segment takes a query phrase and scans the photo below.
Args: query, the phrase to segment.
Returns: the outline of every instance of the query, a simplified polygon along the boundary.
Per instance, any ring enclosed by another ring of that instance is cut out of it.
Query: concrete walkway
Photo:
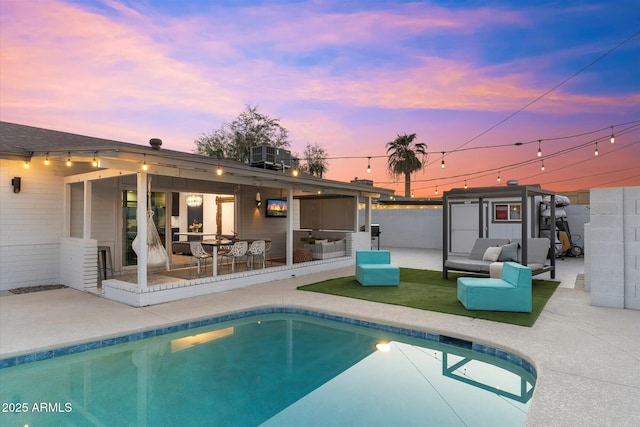
[[[558,260],[560,268],[567,261],[576,263],[573,272],[564,274],[562,285],[550,300],[535,325],[528,328],[457,316],[296,290],[297,286],[331,278],[354,274],[351,267],[259,285],[248,288],[142,308],[134,308],[70,289],[0,297],[0,358],[24,353],[143,330],[160,326],[262,306],[287,306],[307,309],[432,332],[484,343],[519,355],[531,361],[538,371],[538,379],[527,422],[528,426],[640,426],[640,311],[601,308],[590,306],[590,294],[584,291],[575,277],[580,273],[579,260]],[[400,266],[440,269],[437,251],[414,250],[392,248],[392,260]]]

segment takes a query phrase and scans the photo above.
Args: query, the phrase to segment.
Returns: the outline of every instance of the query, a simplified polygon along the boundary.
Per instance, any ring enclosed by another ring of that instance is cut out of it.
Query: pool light
[[[388,352],[391,350],[391,346],[390,343],[386,342],[380,342],[375,345],[376,349],[380,351],[381,352],[387,353]]]

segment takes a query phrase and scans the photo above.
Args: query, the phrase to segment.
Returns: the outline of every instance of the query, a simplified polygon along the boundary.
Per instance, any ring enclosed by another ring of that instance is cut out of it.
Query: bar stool
[[[113,266],[113,262],[110,250],[110,246],[98,246],[98,275],[99,273],[98,287],[101,287],[102,283],[102,280],[106,280],[108,277],[108,273],[110,272],[112,278],[114,273]]]

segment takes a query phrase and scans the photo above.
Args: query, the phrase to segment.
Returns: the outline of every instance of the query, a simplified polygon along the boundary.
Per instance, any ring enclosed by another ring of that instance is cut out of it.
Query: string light
[[[223,173],[223,171],[219,165],[216,170],[216,174],[219,176],[221,176]]]
[[[501,180],[500,172],[499,171],[497,178],[497,182],[500,182]]]
[[[445,153],[443,150],[442,155],[441,168],[444,169],[445,167],[445,162],[444,157]]]
[[[611,135],[610,140],[611,144],[614,144],[615,142],[615,134],[614,136],[613,126],[611,126]]]
[[[371,173],[371,167],[370,160],[371,162],[371,157],[368,157],[367,173]]]
[[[29,159],[27,158],[25,158],[24,163],[23,165],[25,169],[28,169],[30,165],[29,164]]]
[[[538,140],[538,146],[537,157],[541,157],[542,155],[541,145],[539,144],[541,144],[541,140]]]
[[[300,171],[296,168],[293,168],[292,173],[293,176],[296,177],[298,176],[299,172]]]
[[[435,193],[437,196],[438,192],[438,186],[436,186],[435,189]]]
[[[464,182],[464,188],[467,189],[468,188],[466,179]]]
[[[148,170],[148,166],[146,162],[146,154],[144,154],[144,159],[143,163],[142,168],[143,171],[147,171]]]
[[[97,155],[97,150],[94,154],[92,162],[92,166],[94,167],[98,167],[98,161],[96,157]]]
[[[544,162],[542,159],[541,164],[541,171],[544,171],[545,169]]]
[[[597,156],[599,155],[598,147],[598,143],[596,141],[595,146],[595,150],[594,155]]]
[[[72,163],[70,159],[70,153],[69,151],[68,156],[66,163],[66,166],[69,167],[73,164]]]
[[[45,158],[44,164],[47,166],[50,165],[49,154],[49,152],[47,152]]]

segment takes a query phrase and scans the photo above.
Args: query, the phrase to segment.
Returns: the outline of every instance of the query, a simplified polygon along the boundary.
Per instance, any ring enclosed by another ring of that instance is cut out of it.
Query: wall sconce
[[[256,206],[259,207],[260,207],[262,203],[261,199],[261,195],[260,192],[256,192],[255,200],[256,202]]]
[[[13,187],[13,192],[16,193],[20,193],[21,189],[21,178],[19,177],[14,177],[11,181],[11,183]]]

